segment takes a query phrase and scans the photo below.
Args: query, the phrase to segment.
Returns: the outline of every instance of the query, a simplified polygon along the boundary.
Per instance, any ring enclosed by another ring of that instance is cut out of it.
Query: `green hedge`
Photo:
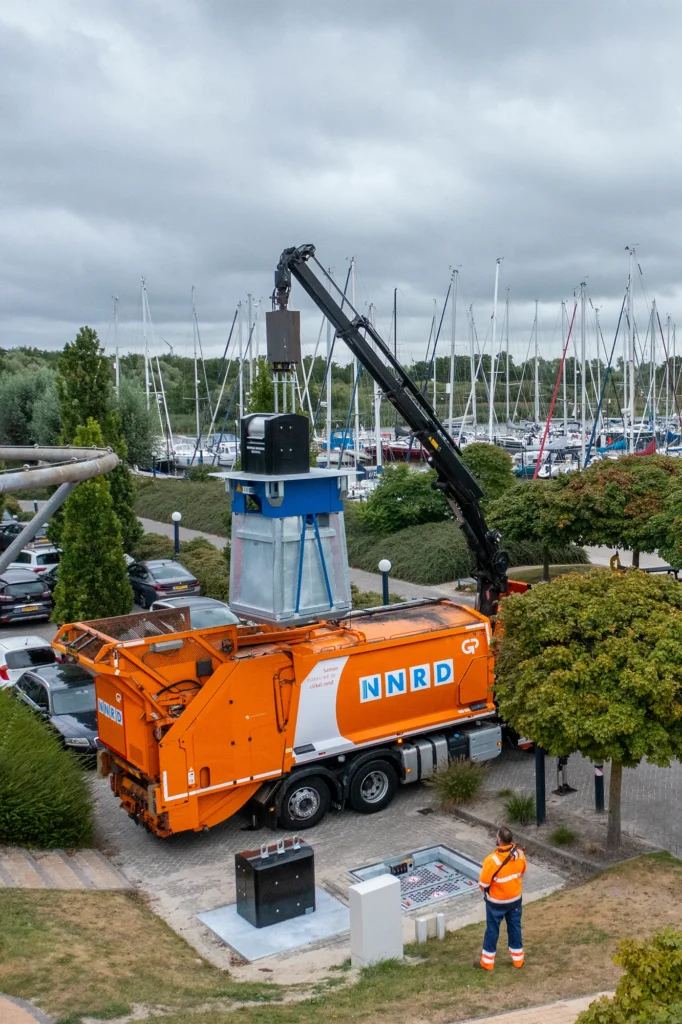
[[[60,742],[43,721],[6,691],[0,691],[0,842],[46,849],[56,847],[78,848],[88,845],[92,840],[92,807],[90,790],[84,769],[74,754],[64,750]]]
[[[377,572],[378,560],[388,558],[392,564],[391,575],[397,579],[422,585],[436,585],[471,576],[475,561],[458,526],[450,522],[431,523],[407,528],[385,537],[363,531],[353,511],[346,519],[348,552],[350,565],[369,572]],[[506,545],[511,565],[542,565],[542,551],[540,545],[526,543]],[[585,563],[588,559],[583,549],[571,545],[562,548],[550,549],[551,564]]]
[[[182,512],[182,526],[224,537],[229,536],[230,522],[230,504],[221,481],[166,480],[143,477],[136,477],[134,509],[137,516],[170,524],[172,511]]]

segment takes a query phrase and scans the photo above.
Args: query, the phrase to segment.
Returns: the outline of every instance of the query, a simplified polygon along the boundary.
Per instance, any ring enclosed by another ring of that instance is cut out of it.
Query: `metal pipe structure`
[[[119,457],[110,448],[101,448],[18,446],[0,446],[0,460],[26,464],[32,462],[52,462],[61,464],[33,469],[25,468],[0,473],[0,494],[35,486],[40,487],[60,485],[67,482],[78,483],[109,472],[119,465]]]
[[[32,520],[25,525],[23,529],[0,556],[0,574],[4,572],[15,559],[24,547],[32,541],[40,528],[48,521],[52,515],[63,503],[75,487],[76,483],[63,483],[44,505],[42,509],[38,510]]]
[[[31,520],[0,557],[0,573],[4,572],[18,554],[35,536],[41,527],[63,503],[78,483],[109,472],[119,465],[119,457],[109,448],[42,447],[0,446],[0,460],[23,463],[25,468],[17,470],[0,473],[0,494],[20,490],[28,486],[58,486],[57,490]],[[61,464],[32,469],[25,467],[29,462],[57,462]]]

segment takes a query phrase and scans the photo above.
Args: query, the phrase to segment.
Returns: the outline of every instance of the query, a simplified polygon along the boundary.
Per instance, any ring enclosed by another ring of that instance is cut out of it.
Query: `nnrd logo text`
[[[454,683],[454,659],[445,659],[436,662],[413,666],[408,669],[402,668],[359,678],[360,694],[360,702],[364,703],[428,689],[432,686],[439,686]]]

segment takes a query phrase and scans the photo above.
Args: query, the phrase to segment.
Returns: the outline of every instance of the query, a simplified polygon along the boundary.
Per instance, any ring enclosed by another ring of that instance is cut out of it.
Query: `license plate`
[[[188,584],[183,584],[181,585],[175,585],[173,589],[176,590],[183,590],[188,588]]]
[[[37,605],[33,605],[29,606],[23,606],[21,610],[24,612],[31,612],[39,610],[39,606]]]

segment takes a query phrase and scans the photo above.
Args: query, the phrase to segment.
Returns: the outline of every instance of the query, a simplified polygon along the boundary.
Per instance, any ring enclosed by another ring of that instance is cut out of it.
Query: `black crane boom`
[[[293,277],[332,324],[336,331],[410,428],[427,453],[428,462],[438,474],[434,486],[444,492],[476,560],[477,608],[488,617],[495,614],[500,596],[508,591],[507,568],[509,559],[500,546],[500,534],[488,528],[480,504],[483,492],[463,461],[460,449],[437,416],[432,406],[367,318],[356,314],[351,320],[320,279],[314,274],[309,265],[311,258],[317,264],[314,246],[309,244],[284,250],[276,270],[273,303],[280,309],[287,309]]]

